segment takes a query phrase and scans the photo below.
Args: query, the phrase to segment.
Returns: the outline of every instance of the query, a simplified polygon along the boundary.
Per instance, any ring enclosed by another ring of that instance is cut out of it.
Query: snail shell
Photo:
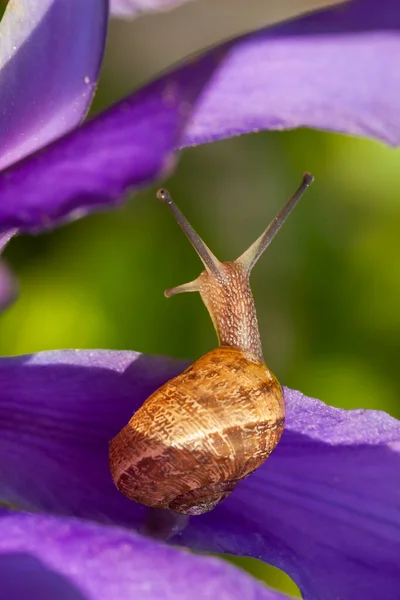
[[[110,465],[113,478],[119,490],[134,501],[157,508],[168,508],[180,513],[196,515],[207,512],[231,493],[239,481],[248,475],[264,462],[278,443],[284,424],[284,402],[280,384],[263,363],[259,362],[252,354],[234,348],[219,347],[200,358],[182,374],[169,381],[152,394],[110,445]]]

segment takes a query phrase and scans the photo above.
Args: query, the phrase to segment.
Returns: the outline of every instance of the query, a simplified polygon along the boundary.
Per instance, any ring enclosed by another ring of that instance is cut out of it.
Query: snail
[[[165,291],[166,298],[184,292],[198,291],[209,312],[218,336],[219,347],[202,356],[181,374],[165,383],[149,397],[120,432],[109,444],[109,464],[114,483],[123,494],[135,502],[158,509],[168,509],[184,515],[200,515],[211,510],[234,490],[237,484],[264,463],[278,443],[283,431],[285,416],[284,398],[281,385],[264,363],[255,307],[249,281],[251,270],[281,227],[296,204],[313,180],[312,174],[305,173],[300,186],[260,237],[234,262],[220,262],[208,248],[179,210],[166,190],[159,190],[156,196],[167,205],[199,256],[205,268],[196,280]]]

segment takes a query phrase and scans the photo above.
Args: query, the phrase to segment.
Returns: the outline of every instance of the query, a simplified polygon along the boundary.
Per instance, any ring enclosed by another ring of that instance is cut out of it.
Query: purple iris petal
[[[141,14],[149,12],[155,12],[167,10],[184,3],[190,0],[110,0],[110,9],[112,14],[118,16],[128,16],[135,17]]]
[[[3,18],[0,23],[0,129],[1,133],[0,148],[0,168],[4,168],[55,139],[77,125],[85,115],[95,89],[104,48],[108,13],[108,0],[51,0],[19,0],[8,4]],[[0,262],[0,310],[4,309],[16,297],[16,280],[4,264]],[[9,230],[0,235],[0,252],[17,230]],[[14,208],[17,213],[21,210],[21,200],[14,195]],[[29,189],[24,190],[29,195]]]
[[[239,40],[233,47],[217,77],[199,103],[184,140],[183,146],[208,142],[249,132],[267,129],[288,129],[305,126],[376,138],[393,145],[400,144],[400,80],[396,65],[400,50],[400,6],[397,0],[352,0],[346,4],[302,18]]]
[[[0,515],[0,574],[2,597],[15,600],[140,600],[202,600],[218,598],[226,600],[285,600],[286,596],[268,589],[239,570],[218,559],[198,556],[163,546],[132,532],[87,523],[77,520],[7,513],[3,511]]]
[[[400,82],[394,61],[400,53],[400,12],[397,0],[355,0],[344,5],[239,39],[177,69],[108,110],[88,124],[0,175],[0,228],[20,227],[26,230],[46,228],[73,213],[81,215],[90,210],[119,202],[126,189],[147,184],[168,174],[173,168],[176,147],[214,140],[261,129],[297,127],[304,125],[364,135],[395,143],[400,140]]]
[[[209,514],[192,518],[187,529],[175,540],[197,549],[249,555],[266,560],[289,573],[309,600],[325,600],[362,598],[395,600],[400,578],[400,502],[398,484],[400,465],[400,423],[384,413],[373,411],[346,411],[329,407],[298,392],[285,390],[287,405],[287,425],[281,443],[265,465],[242,483],[230,497]],[[107,443],[128,420],[135,410],[152,391],[183,368],[183,363],[134,353],[103,351],[66,351],[0,359],[0,497],[23,508],[70,515],[140,527],[148,510],[127,500],[113,486],[108,469]]]
[[[107,0],[32,0],[20,0],[9,4],[0,25],[0,129],[1,133],[0,150],[0,167],[5,167],[30,153],[74,127],[82,120],[90,103],[96,84],[105,42],[108,12]]]
[[[148,184],[156,178],[165,177],[175,165],[175,148],[179,142],[188,116],[205,83],[219,62],[212,54],[197,63],[184,67],[172,75],[162,78],[75,131],[0,174],[0,228],[18,226],[25,230],[47,228],[67,215],[81,210],[119,202],[127,187]]]
[[[0,358],[0,498],[25,509],[30,508],[126,524],[138,523],[145,510],[126,499],[119,493],[112,482],[108,467],[108,442],[152,391],[182,369],[182,365],[175,361],[128,352],[96,351],[60,351],[20,357]]]
[[[297,584],[306,599],[325,600],[364,598],[369,600],[398,599],[400,578],[400,498],[399,487],[400,457],[400,423],[383,412],[362,410],[347,411],[326,406],[297,392],[286,389],[287,423],[281,443],[264,467],[248,478],[226,502],[204,518],[200,528],[192,521],[182,540],[198,548],[209,547],[209,535],[213,541],[213,549],[224,548],[223,552],[256,556],[286,571]]]

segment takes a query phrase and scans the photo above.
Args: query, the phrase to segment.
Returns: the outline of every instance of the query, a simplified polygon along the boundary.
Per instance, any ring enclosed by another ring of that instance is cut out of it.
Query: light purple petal
[[[285,600],[286,596],[268,589],[243,572],[216,558],[201,557],[164,546],[131,532],[120,529],[96,525],[77,520],[15,514],[3,512],[0,516],[0,576],[2,597],[12,600],[185,600],[189,598],[195,600]]]
[[[168,10],[186,2],[190,0],[110,0],[110,10],[113,15],[121,17],[135,17],[141,14],[151,12],[158,12]]]
[[[16,298],[18,294],[18,285],[15,277],[3,261],[0,261],[0,312],[9,306]],[[10,230],[0,235],[0,255],[9,241],[15,234],[17,230]]]
[[[372,137],[394,145],[400,144],[400,74],[397,68],[397,58],[400,54],[400,6],[397,0],[352,0],[344,5],[317,13],[277,27],[265,30],[237,42],[224,62],[223,67],[200,102],[185,137],[184,146],[212,141],[244,133],[266,129],[289,129],[304,126]]]
[[[0,254],[4,249],[8,243],[17,232],[14,228],[13,230],[9,230],[3,233],[0,233]]]
[[[3,168],[56,138],[77,125],[86,113],[95,89],[104,48],[108,13],[107,0],[19,0],[11,0],[0,24],[0,167]]]
[[[127,189],[145,185],[168,175],[175,165],[175,152],[177,147],[259,130],[294,127],[304,125],[374,137],[392,143],[400,142],[400,75],[395,63],[400,51],[400,10],[397,0],[383,0],[378,4],[370,0],[355,0],[339,7],[246,37],[212,51],[199,59],[194,59],[113,107],[83,127],[0,175],[0,228],[20,227],[26,231],[45,229],[67,218],[82,216],[89,211],[120,202]]]
[[[395,600],[400,573],[400,489],[398,484],[400,468],[400,423],[384,413],[375,411],[346,411],[329,407],[298,392],[286,390],[287,424],[281,443],[265,465],[242,483],[228,499],[209,514],[192,518],[187,529],[173,540],[196,549],[254,556],[276,565],[289,573],[309,600],[353,600],[357,598]],[[63,351],[0,360],[0,497],[25,509],[41,510],[140,527],[148,510],[128,501],[113,486],[108,470],[108,442],[128,420],[134,411],[152,391],[185,366],[180,362],[132,353],[100,351]]]

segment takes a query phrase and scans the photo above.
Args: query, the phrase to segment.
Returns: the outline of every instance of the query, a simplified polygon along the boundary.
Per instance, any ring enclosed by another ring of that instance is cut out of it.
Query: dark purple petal
[[[104,48],[108,14],[108,0],[40,0],[19,0],[9,3],[0,25],[0,129],[1,133],[0,150],[0,167],[5,167],[61,135],[78,124],[86,113],[95,89]]]
[[[81,215],[82,211],[120,201],[123,194],[129,186],[140,186],[167,175],[175,165],[175,148],[181,138],[183,128],[194,103],[218,62],[214,55],[202,59],[195,64],[184,67],[175,74],[167,76],[120,103],[75,131],[4,172],[0,177],[0,230],[16,226],[25,230],[46,228],[75,211],[75,216]]]
[[[170,548],[126,530],[101,526],[77,520],[7,513],[0,514],[0,575],[2,598],[13,600],[186,600],[208,600],[220,598],[226,600],[283,600],[287,597],[264,586],[244,573],[219,559],[198,556]]]
[[[18,294],[18,285],[15,277],[4,263],[5,262],[0,261],[0,312],[9,306],[16,298]],[[0,255],[9,241],[15,234],[17,230],[10,230],[0,235]]]
[[[184,3],[190,0],[110,0],[110,6],[111,14],[121,17],[135,17],[143,13],[163,11],[167,10]]]
[[[330,407],[296,392],[286,390],[287,424],[281,443],[265,465],[242,483],[231,496],[210,514],[192,518],[187,529],[173,540],[201,550],[254,556],[276,565],[290,574],[309,600],[353,600],[359,598],[395,600],[400,576],[400,499],[399,492],[400,452],[400,422],[379,411],[347,411]],[[140,527],[148,510],[129,501],[113,487],[108,469],[108,442],[128,420],[134,411],[152,391],[183,368],[184,364],[176,361],[126,352],[90,351],[66,351],[0,359],[0,497],[25,509],[45,511]]]
[[[400,51],[400,11],[397,0],[354,0],[341,6],[245,37],[213,50],[199,59],[190,61],[107,111],[80,129],[0,175],[0,228],[20,227],[26,231],[54,226],[60,220],[119,202],[128,188],[138,188],[168,175],[174,167],[176,148],[264,129],[290,128],[304,125],[378,138],[393,144],[400,142],[400,86],[396,61]]]

